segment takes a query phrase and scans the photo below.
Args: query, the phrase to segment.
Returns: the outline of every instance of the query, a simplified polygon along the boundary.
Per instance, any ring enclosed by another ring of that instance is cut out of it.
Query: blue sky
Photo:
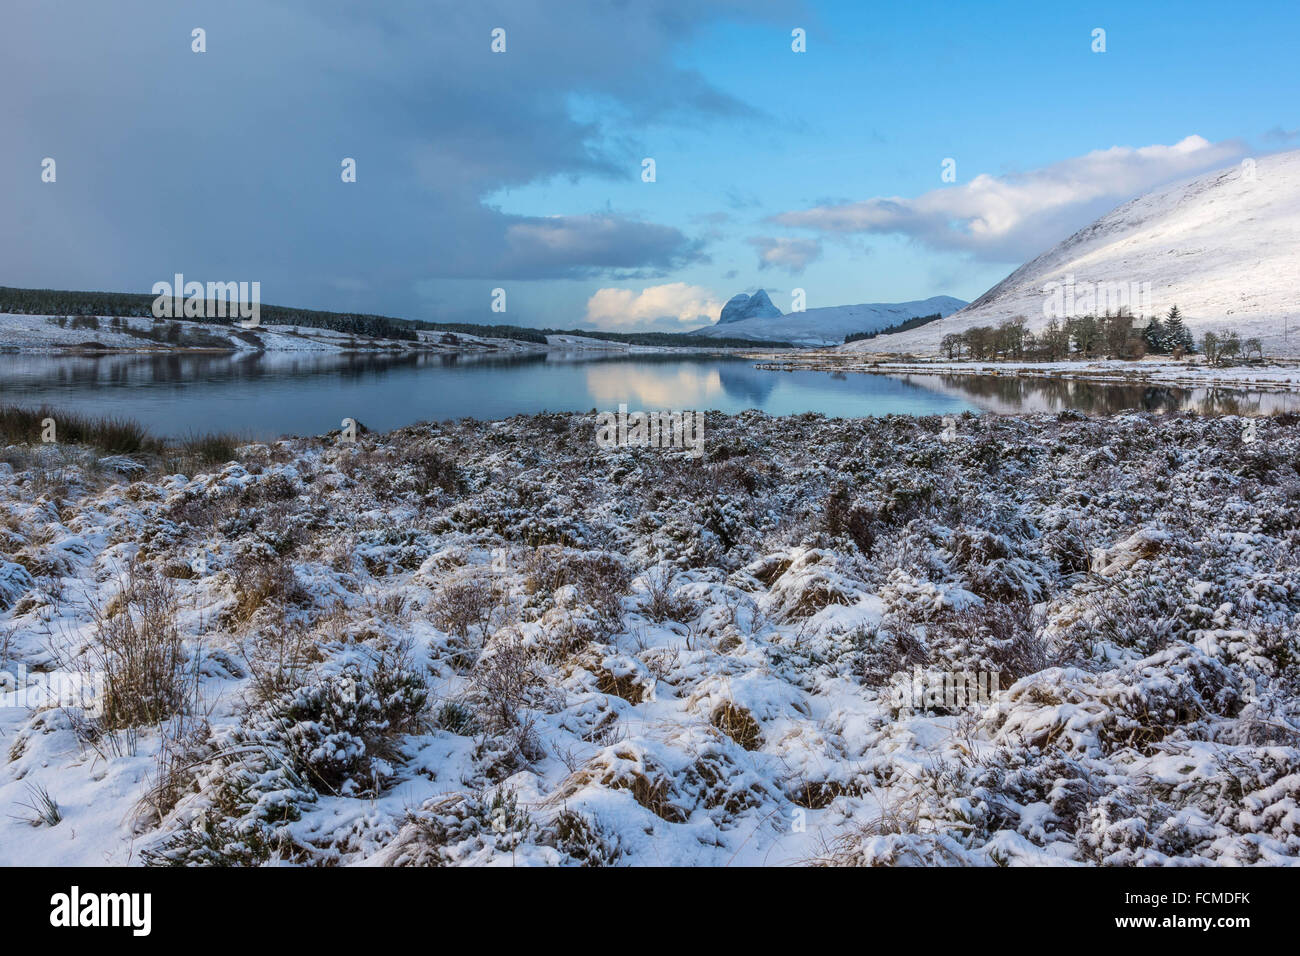
[[[1125,199],[1162,183],[1280,149],[1300,148],[1300,99],[1293,59],[1300,14],[1295,3],[1042,4],[697,2],[432,4],[401,0],[364,7],[331,0],[235,0],[177,5],[133,0],[112,7],[13,0],[0,43],[0,112],[11,135],[0,149],[0,284],[141,291],[179,271],[197,280],[260,280],[266,302],[447,320],[504,321],[533,326],[686,329],[705,323],[734,292],[766,287],[784,310],[792,288],[806,289],[808,307],[948,295],[972,299],[1021,263]],[[342,156],[357,158],[358,182],[344,185],[337,174]],[[58,160],[57,183],[39,181],[41,158]],[[506,53],[490,52],[490,29],[506,28]],[[507,313],[490,312],[492,288],[507,290]],[[207,30],[207,52],[191,52],[191,28]],[[793,27],[806,30],[807,52],[791,52]],[[656,182],[641,181],[642,158],[656,160]],[[1105,29],[1106,53],[1092,52],[1094,28]],[[955,161],[955,183],[940,179],[946,158]]]

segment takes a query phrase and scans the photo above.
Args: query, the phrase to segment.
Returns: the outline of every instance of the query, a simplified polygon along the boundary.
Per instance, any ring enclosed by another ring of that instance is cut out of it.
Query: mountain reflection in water
[[[717,410],[734,413],[753,407],[774,415],[818,413],[833,417],[897,414],[940,415],[974,411],[1006,413],[1076,409],[1092,415],[1128,410],[1255,414],[1300,409],[1300,397],[1290,394],[959,375],[888,375],[754,369],[752,360],[715,355],[558,353],[420,355],[277,353],[238,355],[184,353],[93,356],[0,355],[0,403],[31,405],[44,404],[90,414],[134,418],[162,436],[219,431],[267,440],[288,434],[322,434],[350,417],[374,429],[389,429],[422,420],[491,419],[548,411],[616,410],[623,403],[631,410]]]

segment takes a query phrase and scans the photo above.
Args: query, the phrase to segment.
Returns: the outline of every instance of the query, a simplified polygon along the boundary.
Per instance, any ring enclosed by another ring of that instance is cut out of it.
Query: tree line
[[[150,294],[72,291],[0,287],[0,313],[61,316],[103,316],[153,318],[153,304],[157,296]],[[417,328],[425,327],[424,323],[369,314],[296,309],[264,304],[260,306],[260,321],[264,324],[318,328],[367,337],[411,341],[418,340]],[[224,317],[186,317],[187,321],[226,326],[233,324],[236,318]],[[214,315],[219,311],[215,301],[202,311]]]
[[[885,335],[908,331],[941,319],[943,317],[938,313],[924,316],[916,316],[890,326],[874,331],[846,334],[844,344],[856,341],[871,339],[881,335]]]
[[[1181,311],[1174,305],[1165,316],[1136,319],[1125,306],[1113,313],[1109,309],[1103,316],[1087,315],[1064,320],[1053,319],[1037,333],[1029,331],[1025,316],[1017,316],[996,326],[975,326],[963,332],[945,335],[940,342],[940,349],[949,360],[1013,360],[1022,359],[1056,361],[1072,358],[1106,358],[1138,359],[1150,354],[1166,354],[1178,358],[1198,351],[1197,341],[1182,319]],[[1241,339],[1235,331],[1222,335],[1207,331],[1198,348],[1212,365],[1237,356],[1263,358],[1262,342],[1257,338]]]
[[[700,349],[706,347],[791,348],[791,343],[731,338],[704,339],[684,333],[650,332],[606,332],[598,330],[560,330],[458,322],[448,323],[401,319],[371,314],[300,309],[261,304],[260,323],[325,329],[364,337],[410,341],[418,340],[417,330],[512,340],[545,345],[547,334],[580,336],[629,344]],[[152,318],[153,294],[70,291],[0,287],[0,313],[63,317],[65,326],[77,329],[98,329],[99,323],[90,324],[89,318],[110,317]],[[192,318],[185,320],[227,327],[238,320],[230,317]],[[215,314],[217,308],[203,310]]]

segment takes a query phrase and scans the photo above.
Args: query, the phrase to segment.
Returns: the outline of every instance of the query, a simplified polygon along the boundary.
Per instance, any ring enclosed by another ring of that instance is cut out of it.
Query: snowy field
[[[537,351],[543,346],[513,340],[495,339],[457,333],[455,345],[443,343],[441,332],[419,331],[419,342],[371,338],[320,328],[280,325],[260,325],[252,329],[178,320],[166,320],[156,324],[152,318],[126,317],[120,318],[98,317],[99,328],[72,328],[51,322],[54,317],[0,313],[0,348],[28,352],[54,352],[94,344],[117,350],[168,350],[178,348],[198,348],[248,352],[386,352],[415,350],[456,352],[490,350]],[[182,341],[175,343],[149,338],[173,321],[181,328]],[[125,325],[125,329],[114,328],[110,323],[117,321]]]
[[[570,352],[610,352],[636,354],[659,354],[683,350],[664,346],[638,345],[577,335],[548,335],[546,345],[519,340],[480,336],[457,331],[449,340],[442,331],[417,330],[418,342],[366,337],[323,328],[266,324],[250,329],[181,320],[164,320],[161,325],[150,318],[130,317],[98,317],[99,328],[71,328],[53,323],[55,317],[0,313],[0,351],[57,352],[94,345],[113,350],[171,350],[181,348],[223,350],[238,352],[382,352],[405,351],[436,352],[471,352],[494,351],[535,352],[550,350]],[[180,327],[182,339],[176,344],[161,339],[158,331],[173,321]],[[724,352],[733,349],[699,341],[697,351]],[[121,322],[125,328],[114,328],[112,322]]]
[[[98,864],[621,865],[1294,863],[1300,854],[1300,425],[1294,417],[1063,416],[842,419],[708,414],[704,461],[656,448],[598,449],[592,415],[546,415],[486,424],[422,425],[349,443],[313,438],[240,448],[239,461],[191,475],[165,474],[71,448],[7,448],[0,472],[0,656],[9,691],[0,712],[0,863]],[[41,699],[57,677],[98,681],[93,700]]]
[[[837,371],[866,371],[884,374],[967,375],[1044,378],[1105,383],[1137,383],[1195,388],[1213,387],[1254,391],[1269,390],[1300,391],[1300,364],[1293,361],[1251,365],[1212,367],[1202,360],[1175,361],[1170,359],[1027,362],[933,361],[915,362],[893,361],[882,355],[870,361],[847,361],[841,352],[816,352],[794,357],[763,356],[776,364],[764,363],[764,367]]]

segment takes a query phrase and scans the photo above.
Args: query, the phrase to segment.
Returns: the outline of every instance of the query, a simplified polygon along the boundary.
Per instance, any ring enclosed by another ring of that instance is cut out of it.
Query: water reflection
[[[135,418],[161,435],[220,430],[258,438],[324,433],[349,416],[373,428],[387,429],[417,421],[472,417],[488,420],[523,413],[612,409],[625,402],[632,409],[716,409],[732,413],[755,407],[774,415],[818,412],[833,417],[897,414],[954,414],[968,410],[1007,413],[1075,408],[1094,415],[1133,409],[1254,414],[1300,408],[1297,395],[1003,377],[904,375],[759,370],[749,360],[697,355],[663,354],[630,355],[587,352],[353,355],[302,352],[237,355],[201,354],[149,354],[94,356],[0,355],[0,402],[33,405],[43,403],[83,412]]]
[[[1131,410],[1165,413],[1187,411],[1203,414],[1261,415],[1300,410],[1300,396],[1288,392],[1239,390],[1213,387],[1187,387],[1129,383],[1101,383],[1050,378],[1016,378],[1004,376],[945,375],[941,376],[906,375],[897,377],[904,381],[969,399],[982,410],[1006,414],[1037,411],[1056,412],[1073,409],[1089,414],[1105,415]]]
[[[715,407],[721,397],[732,393],[723,384],[719,370],[713,366],[680,365],[670,371],[660,367],[638,368],[621,363],[617,365],[594,364],[586,370],[586,387],[599,407],[613,407],[623,402],[640,409],[690,409]]]

